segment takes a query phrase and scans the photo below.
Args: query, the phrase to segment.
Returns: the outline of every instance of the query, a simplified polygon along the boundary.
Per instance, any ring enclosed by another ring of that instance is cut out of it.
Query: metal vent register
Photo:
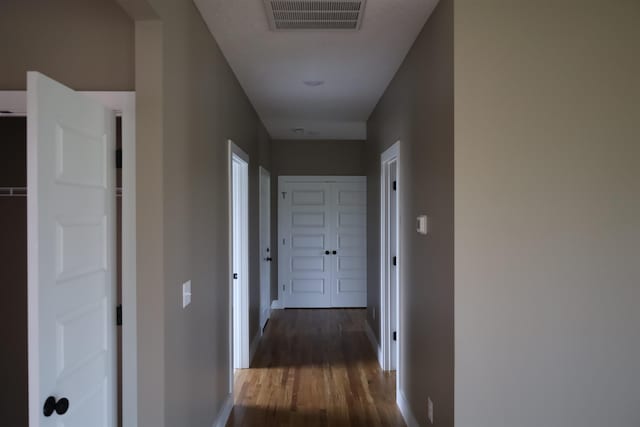
[[[359,30],[366,0],[335,0],[329,1],[307,0],[263,0],[264,2],[271,30],[277,31],[288,30]]]

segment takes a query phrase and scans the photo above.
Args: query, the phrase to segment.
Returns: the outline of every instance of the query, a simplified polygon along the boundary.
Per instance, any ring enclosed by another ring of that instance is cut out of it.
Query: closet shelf
[[[0,187],[0,197],[27,197],[27,187]],[[117,187],[116,190],[116,196],[121,198],[122,194],[122,187]]]

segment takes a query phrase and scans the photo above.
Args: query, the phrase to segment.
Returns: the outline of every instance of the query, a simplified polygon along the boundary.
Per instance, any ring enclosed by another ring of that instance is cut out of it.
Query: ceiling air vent
[[[315,0],[264,0],[271,30],[277,31],[288,30],[359,30],[366,0],[333,0],[329,1]]]

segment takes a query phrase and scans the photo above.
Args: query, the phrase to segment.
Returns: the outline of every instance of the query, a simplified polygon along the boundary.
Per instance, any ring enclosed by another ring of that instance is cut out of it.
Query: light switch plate
[[[191,302],[191,281],[188,281],[182,284],[182,303],[184,309],[187,305],[188,306]]]
[[[421,234],[426,235],[428,232],[428,220],[427,215],[421,215],[417,217],[417,232]]]

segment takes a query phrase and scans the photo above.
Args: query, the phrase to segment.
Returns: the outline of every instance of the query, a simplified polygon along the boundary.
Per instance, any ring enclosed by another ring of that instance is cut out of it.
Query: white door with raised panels
[[[28,139],[27,149],[28,191],[28,249],[29,421],[31,426],[54,427],[114,427],[116,422],[116,404],[115,235],[115,114],[100,104],[38,73],[30,72],[28,76],[27,105]]]
[[[284,307],[311,307],[316,308],[339,307],[366,307],[366,177],[279,177],[278,201],[279,221],[279,292]]]
[[[362,182],[334,182],[332,186],[331,196],[332,216],[332,239],[333,244],[332,255],[330,259],[332,272],[330,289],[332,293],[332,307],[366,307],[366,184]]]

